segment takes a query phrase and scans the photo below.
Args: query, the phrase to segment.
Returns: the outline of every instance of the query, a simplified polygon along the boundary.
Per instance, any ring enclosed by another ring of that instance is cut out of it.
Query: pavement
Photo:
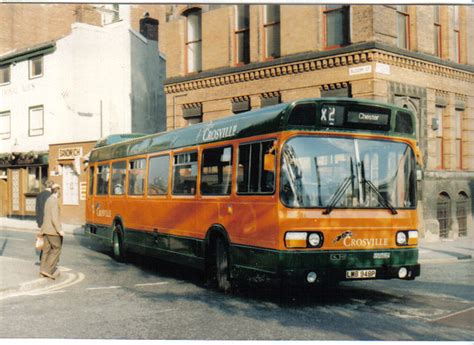
[[[64,275],[55,280],[39,277],[39,266],[34,262],[16,258],[2,256],[0,251],[0,300],[14,296],[23,295],[27,294],[33,290],[39,289],[49,285],[61,283]],[[461,261],[472,260],[474,253],[474,237],[461,237],[463,238],[441,240],[434,242],[427,241],[422,238],[419,243],[419,264],[455,263]],[[23,220],[0,217],[0,230],[4,229],[33,232],[39,231],[34,220]],[[63,230],[67,236],[84,236],[84,230],[81,225],[63,224]],[[34,243],[28,243],[32,248]],[[0,245],[1,247],[2,238],[0,238]]]
[[[43,278],[39,276],[39,256],[36,256],[35,261],[3,256],[0,250],[0,300],[10,297],[27,294],[32,291],[60,283],[65,279],[64,274],[55,280],[47,278]],[[33,233],[37,232],[38,228],[35,220],[24,220],[4,217],[0,217],[0,231],[3,229],[22,231]],[[62,228],[66,236],[84,236],[84,229],[82,225],[66,224],[62,223]],[[32,237],[32,243],[26,242],[34,251],[34,237]],[[0,248],[4,239],[0,237]]]
[[[39,231],[35,220],[10,218],[4,217],[0,217],[0,228],[21,230],[28,231]],[[84,235],[83,225],[68,224],[62,223],[62,229],[66,235]]]

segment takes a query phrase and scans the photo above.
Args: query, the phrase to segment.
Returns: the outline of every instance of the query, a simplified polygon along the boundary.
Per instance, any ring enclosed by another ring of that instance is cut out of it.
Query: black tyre
[[[119,262],[125,262],[126,260],[124,247],[123,240],[123,232],[122,228],[120,224],[115,224],[113,232],[112,241],[112,253],[115,260]]]
[[[216,240],[216,275],[217,289],[224,292],[229,292],[231,289],[230,275],[229,254],[229,247],[226,241],[219,236]]]

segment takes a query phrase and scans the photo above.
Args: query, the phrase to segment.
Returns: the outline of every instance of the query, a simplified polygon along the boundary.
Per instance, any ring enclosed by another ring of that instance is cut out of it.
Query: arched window
[[[458,194],[458,198],[456,202],[456,215],[458,223],[458,233],[459,237],[463,237],[467,236],[467,216],[468,210],[469,198],[465,192],[461,192]]]
[[[448,238],[451,213],[450,211],[451,205],[451,199],[447,193],[444,192],[439,194],[437,202],[437,219],[439,223],[440,238]]]

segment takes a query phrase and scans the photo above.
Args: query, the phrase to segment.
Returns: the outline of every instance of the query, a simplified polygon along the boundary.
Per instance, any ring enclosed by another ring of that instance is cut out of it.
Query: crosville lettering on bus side
[[[111,217],[111,210],[105,210],[99,209],[98,211],[97,209],[96,215],[99,217]]]
[[[220,128],[214,129],[212,125],[208,127],[207,127],[203,130],[202,139],[202,140],[206,142],[209,141],[222,139],[228,137],[234,136],[236,134],[237,130],[237,125]]]

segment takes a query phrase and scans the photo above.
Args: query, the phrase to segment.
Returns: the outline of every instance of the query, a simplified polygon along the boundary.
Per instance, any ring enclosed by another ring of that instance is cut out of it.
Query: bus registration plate
[[[364,279],[375,278],[376,276],[376,270],[374,269],[370,270],[350,270],[346,271],[346,279]]]

